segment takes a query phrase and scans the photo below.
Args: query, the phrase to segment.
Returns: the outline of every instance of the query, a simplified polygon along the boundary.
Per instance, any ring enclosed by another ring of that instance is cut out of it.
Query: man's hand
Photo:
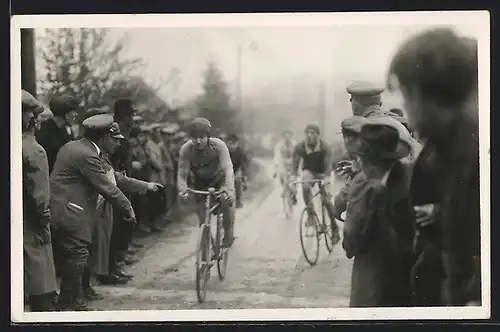
[[[231,190],[226,190],[222,193],[221,198],[227,205],[232,206],[234,203],[235,199],[233,194]]]
[[[137,161],[133,161],[132,163],[132,167],[136,170],[140,170],[142,167],[142,166],[141,162]]]
[[[43,226],[35,236],[36,241],[42,246],[51,243],[51,236],[50,229],[48,225],[44,226]]]
[[[426,205],[414,206],[414,210],[416,217],[416,221],[418,225],[418,226],[423,227],[427,226],[433,223],[434,221],[433,214],[435,206],[434,204],[428,204]]]
[[[130,208],[127,212],[128,212],[128,215],[124,217],[124,220],[129,223],[133,224],[137,224],[137,222],[134,210],[132,209],[134,208]]]
[[[181,201],[181,203],[186,203],[188,201],[189,197],[189,192],[188,190],[184,190],[179,192],[179,197]]]
[[[336,171],[337,175],[341,177],[341,176],[350,175],[353,173],[352,165],[352,161],[348,160],[343,160],[336,164],[335,169],[335,173]]]
[[[148,185],[148,190],[151,191],[155,192],[163,188],[163,185],[158,183],[149,182]]]

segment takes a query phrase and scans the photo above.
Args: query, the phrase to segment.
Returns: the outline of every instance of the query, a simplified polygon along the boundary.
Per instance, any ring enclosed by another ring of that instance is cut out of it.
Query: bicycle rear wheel
[[[304,209],[301,215],[300,222],[300,241],[302,250],[305,258],[308,263],[313,266],[317,263],[319,256],[319,241],[318,218],[315,212],[313,212],[314,221],[312,225],[307,226],[308,216],[307,209]]]
[[[208,225],[203,225],[200,227],[200,231],[196,259],[196,287],[198,302],[201,303],[205,301],[206,295],[206,289],[209,278],[209,272],[211,267],[210,262],[211,258],[210,251],[210,229]]]
[[[217,219],[217,230],[216,239],[217,245],[216,243],[217,249],[217,264],[218,276],[221,281],[225,279],[226,274],[227,270],[228,258],[228,248],[222,246],[222,240],[224,237],[223,218],[220,214]]]

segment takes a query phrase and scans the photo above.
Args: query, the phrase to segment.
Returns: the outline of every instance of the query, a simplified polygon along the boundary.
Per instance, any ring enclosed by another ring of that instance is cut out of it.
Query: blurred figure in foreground
[[[247,176],[248,158],[246,153],[240,141],[238,136],[235,134],[229,134],[227,140],[227,146],[228,146],[233,167],[235,179],[235,188],[236,208],[240,208],[243,206],[241,201],[242,191],[246,188],[247,180]]]
[[[49,174],[47,158],[45,151],[36,141],[34,133],[38,123],[38,115],[42,113],[43,109],[39,102],[29,93],[22,89],[22,162],[23,184],[23,250],[25,290],[28,294],[30,311],[53,311],[54,294],[57,290],[57,286],[51,240],[51,233],[50,228],[51,216],[49,208]]]
[[[411,189],[418,230],[417,247],[420,258],[414,273],[417,280],[424,279],[434,284],[433,289],[423,289],[418,284],[416,289],[423,293],[420,300],[422,304],[439,301],[434,294],[430,300],[425,296],[439,291],[439,268],[442,260],[445,282],[444,305],[479,304],[481,300],[480,237],[479,149],[477,91],[478,62],[476,44],[458,36],[450,29],[441,28],[427,31],[411,38],[402,45],[392,60],[389,73],[389,88],[399,87],[404,99],[410,125],[425,143],[415,166]],[[427,186],[432,181],[432,187]],[[433,278],[432,273],[438,274]]]

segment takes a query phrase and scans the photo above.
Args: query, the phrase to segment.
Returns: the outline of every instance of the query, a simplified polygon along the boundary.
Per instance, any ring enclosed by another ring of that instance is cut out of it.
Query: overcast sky
[[[163,97],[169,101],[173,99],[186,100],[200,92],[201,74],[209,61],[214,60],[222,70],[226,80],[230,83],[236,79],[238,45],[242,45],[242,81],[244,92],[248,93],[276,80],[286,80],[297,74],[310,74],[326,80],[334,77],[336,73],[347,73],[356,74],[361,79],[366,75],[383,79],[392,55],[403,40],[412,34],[429,27],[412,25],[404,26],[382,26],[378,25],[317,27],[246,27],[220,28],[216,27],[196,28],[112,28],[111,37],[116,39],[126,35],[128,41],[124,56],[140,56],[150,64],[144,75],[148,78],[167,77],[173,67],[181,71],[178,90],[174,92],[167,88],[162,91]],[[463,35],[477,37],[476,27],[469,25],[454,25],[455,30]]]

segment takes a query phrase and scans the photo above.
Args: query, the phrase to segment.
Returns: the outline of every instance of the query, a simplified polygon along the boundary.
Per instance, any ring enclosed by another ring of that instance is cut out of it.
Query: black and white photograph
[[[361,320],[481,319],[490,317],[490,19],[487,11],[445,11],[437,12],[397,12],[269,14],[56,15],[12,16],[11,112],[11,321],[18,322]]]

